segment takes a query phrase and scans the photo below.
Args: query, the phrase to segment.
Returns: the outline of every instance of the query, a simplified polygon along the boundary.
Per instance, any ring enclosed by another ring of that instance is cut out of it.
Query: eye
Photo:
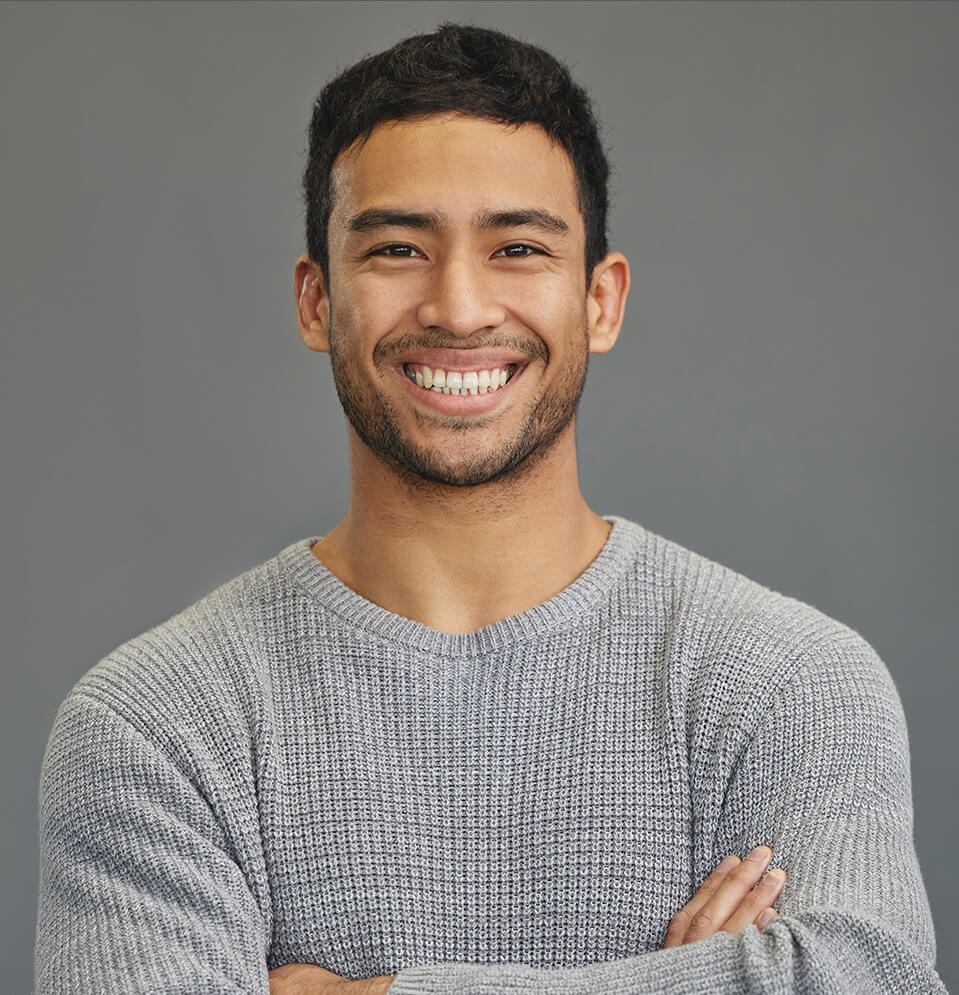
[[[381,256],[389,258],[416,258],[423,256],[418,250],[407,244],[392,244],[369,251],[368,256]]]
[[[500,256],[508,258],[525,258],[535,254],[544,255],[548,255],[545,250],[537,247],[522,243],[518,243],[504,247],[496,252],[493,256]]]

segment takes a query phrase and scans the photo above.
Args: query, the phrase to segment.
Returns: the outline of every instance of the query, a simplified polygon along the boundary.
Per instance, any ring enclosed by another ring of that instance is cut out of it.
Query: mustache
[[[374,346],[373,359],[375,365],[388,364],[398,356],[411,351],[433,349],[460,349],[465,351],[482,348],[520,353],[532,359],[548,362],[549,350],[541,339],[499,334],[464,338],[452,336],[440,329],[428,330],[411,333],[393,339],[380,341]]]

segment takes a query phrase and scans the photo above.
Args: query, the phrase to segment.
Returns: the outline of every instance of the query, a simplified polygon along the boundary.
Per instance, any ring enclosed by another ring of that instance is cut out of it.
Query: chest
[[[632,666],[599,668],[574,658],[546,680],[540,667],[479,666],[438,660],[431,669],[386,669],[368,658],[364,664],[336,665],[281,710],[265,799],[264,846],[269,857],[274,923],[274,961],[309,960],[354,978],[392,972],[406,965],[455,961],[572,966],[634,955],[661,947],[668,921],[688,897],[691,823],[684,740],[654,667],[639,675]]]

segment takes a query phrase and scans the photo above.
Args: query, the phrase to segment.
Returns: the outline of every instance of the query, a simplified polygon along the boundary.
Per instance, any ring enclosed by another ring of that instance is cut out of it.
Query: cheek
[[[537,288],[527,288],[528,292],[512,302],[509,309],[518,321],[541,336],[552,350],[572,338],[577,342],[585,335],[586,323],[586,301],[570,294],[567,288],[541,286]]]
[[[392,333],[412,330],[411,321],[415,321],[416,299],[410,292],[410,288],[397,281],[391,286],[384,286],[380,283],[372,281],[365,287],[361,282],[349,292],[350,304],[341,311],[335,311],[344,327],[349,328],[364,354],[371,354],[376,343],[385,336]]]
[[[345,352],[354,357],[370,357],[378,339],[382,337],[384,325],[383,316],[368,300],[361,297],[353,300],[357,302],[339,306],[334,298],[331,309],[331,337],[336,339],[341,353]]]

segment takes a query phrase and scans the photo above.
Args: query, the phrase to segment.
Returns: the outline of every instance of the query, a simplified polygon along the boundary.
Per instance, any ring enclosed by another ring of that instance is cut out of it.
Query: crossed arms
[[[388,985],[390,993],[555,992],[570,995],[763,991],[933,993],[946,991],[934,969],[936,940],[913,843],[908,741],[901,703],[885,674],[866,661],[858,672],[845,665],[814,675],[802,669],[777,693],[725,784],[718,821],[694,838],[704,881],[723,854],[744,853],[757,841],[769,845],[789,878],[775,918],[762,931],[753,924],[758,904],[720,922],[744,882],[741,871],[667,931],[662,949],[624,959],[574,968],[546,969],[516,964],[414,964],[378,979],[361,979],[370,995]],[[110,700],[87,689],[73,695],[60,711],[45,764],[41,800],[41,894],[37,941],[37,994],[66,992],[265,993],[273,981],[275,993],[320,995],[325,988],[292,987],[297,969],[269,962],[272,927],[271,896],[238,866],[233,843],[215,817],[213,803],[196,785],[213,756],[174,757],[174,740],[158,742],[117,712]],[[343,995],[360,995],[325,965],[300,975]],[[257,839],[256,812],[244,832]],[[749,900],[767,907],[774,901],[756,894]],[[702,881],[689,902],[703,896]]]
[[[763,929],[778,913],[770,905],[779,896],[786,879],[785,873],[762,876],[772,855],[768,847],[756,847],[745,861],[730,854],[709,876],[693,898],[672,918],[664,948],[679,946],[705,938],[720,930],[735,934],[751,924]],[[291,963],[269,971],[270,995],[386,995],[395,976],[382,976],[352,981],[316,965]]]

